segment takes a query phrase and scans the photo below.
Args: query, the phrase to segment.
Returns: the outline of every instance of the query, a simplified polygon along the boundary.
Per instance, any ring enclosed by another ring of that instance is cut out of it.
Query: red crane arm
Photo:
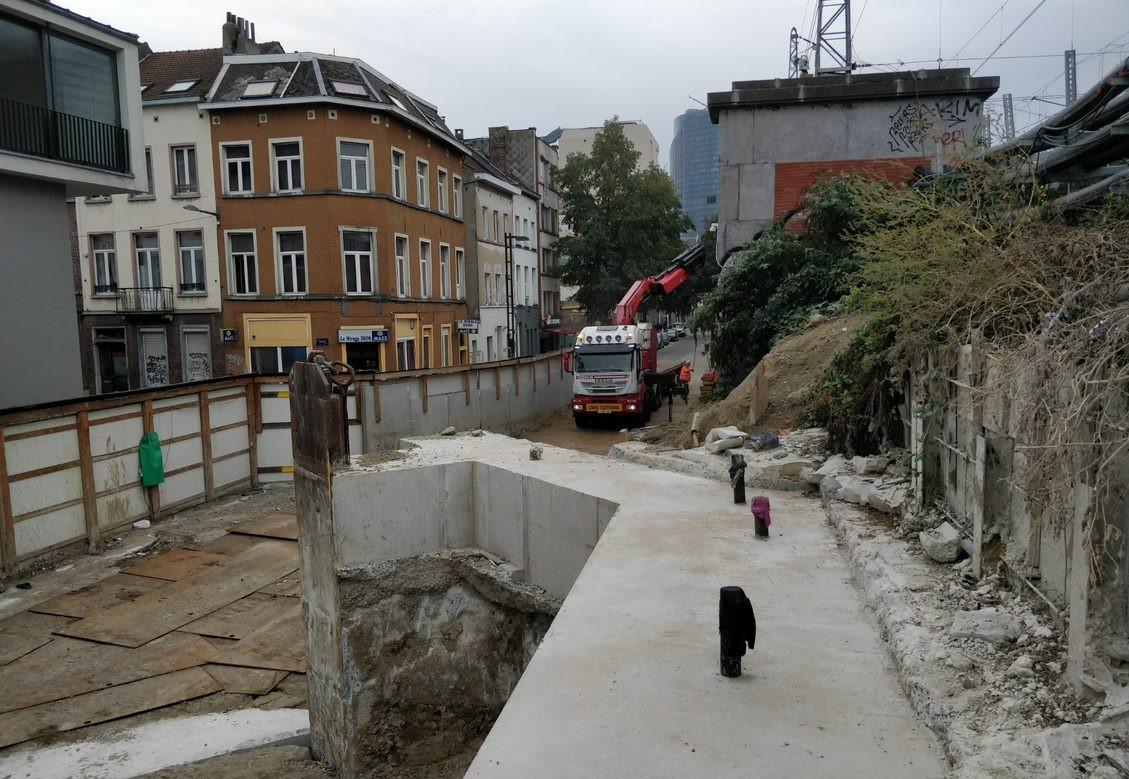
[[[692,270],[703,261],[704,255],[702,244],[698,243],[675,258],[674,263],[660,274],[635,281],[616,307],[613,319],[614,325],[628,325],[635,324],[635,319],[644,303],[656,293],[669,294],[679,288],[690,279]]]

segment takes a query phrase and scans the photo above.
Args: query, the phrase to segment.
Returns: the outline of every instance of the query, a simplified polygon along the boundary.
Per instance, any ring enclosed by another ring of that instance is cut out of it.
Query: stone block
[[[961,540],[961,533],[947,521],[933,530],[920,531],[919,536],[920,542],[925,552],[932,560],[943,563],[950,563],[956,561],[962,553]]]
[[[975,611],[958,611],[954,616],[950,634],[955,637],[980,639],[996,644],[1002,644],[1016,640],[1022,630],[1019,620],[1011,613],[994,608],[985,608]]]

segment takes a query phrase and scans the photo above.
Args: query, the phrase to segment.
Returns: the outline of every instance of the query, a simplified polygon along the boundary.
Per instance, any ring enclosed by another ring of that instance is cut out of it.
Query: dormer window
[[[193,79],[189,80],[183,80],[175,82],[165,90],[165,94],[174,93],[179,93],[186,92],[199,83],[199,79]]]
[[[153,85],[150,84],[142,84],[140,87],[140,92],[144,93],[147,90]]]
[[[269,81],[262,81],[247,83],[241,96],[245,98],[268,97],[273,95],[275,87],[278,83],[277,79]]]
[[[408,112],[405,103],[399,98],[395,95],[390,92],[385,92],[384,94],[386,98],[387,98],[403,111]]]
[[[331,82],[335,92],[339,95],[347,95],[363,97],[368,97],[367,92],[362,84],[349,82],[335,81]]]

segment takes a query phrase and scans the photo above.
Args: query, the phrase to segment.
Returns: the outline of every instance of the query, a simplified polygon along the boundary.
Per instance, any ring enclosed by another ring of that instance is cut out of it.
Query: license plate
[[[586,410],[598,413],[610,413],[619,412],[623,410],[622,404],[588,404]]]

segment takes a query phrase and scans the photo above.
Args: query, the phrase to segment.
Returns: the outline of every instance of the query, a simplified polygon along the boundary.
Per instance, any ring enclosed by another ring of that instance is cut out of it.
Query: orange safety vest
[[[679,380],[684,383],[688,384],[691,380],[692,376],[692,371],[690,366],[684,365],[681,370],[679,374]]]

